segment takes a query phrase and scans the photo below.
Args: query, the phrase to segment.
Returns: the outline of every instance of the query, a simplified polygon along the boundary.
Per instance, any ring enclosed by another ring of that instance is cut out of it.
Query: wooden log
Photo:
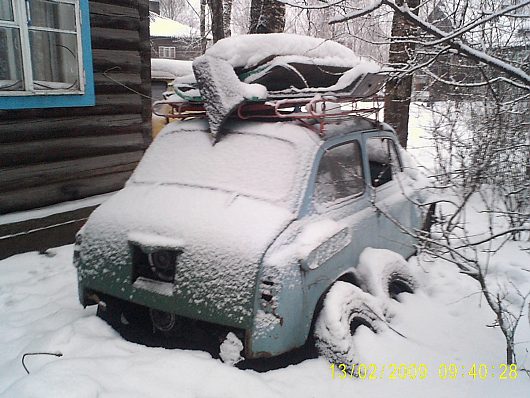
[[[9,224],[0,225],[0,259],[6,258],[14,254],[31,251],[42,251],[47,249],[74,242],[75,234],[82,226],[86,221],[90,213],[98,206],[88,206],[83,208],[61,213],[55,214],[45,217]]]
[[[84,135],[89,136],[101,136],[122,134],[135,132],[142,128],[143,122],[140,114],[126,114],[103,116],[87,117],[83,116],[61,117],[56,117],[32,119],[25,119],[24,114],[20,114],[18,118],[0,122],[0,144],[68,137],[76,137]],[[70,110],[73,114],[79,110]],[[40,112],[36,116],[42,116]],[[45,110],[49,112],[52,110]]]
[[[124,73],[139,72],[141,71],[141,61],[139,53],[136,51],[123,51],[99,49],[94,49],[92,53],[93,58],[94,70],[96,72],[120,72]]]
[[[141,132],[136,132],[131,134],[118,135],[63,138],[28,142],[4,144],[0,144],[0,167],[9,167],[39,163],[44,162],[51,162],[78,158],[127,152],[141,150],[145,149],[145,142]]]
[[[94,119],[98,117],[97,115],[130,114],[141,114],[144,105],[143,104],[140,95],[135,92],[134,87],[128,88],[116,84],[112,87],[106,86],[103,91],[96,96],[96,105],[92,107],[68,108],[50,108],[43,110],[25,110],[26,112],[17,111],[5,112],[6,118],[0,121],[0,137],[2,129],[1,126],[6,122],[12,123],[13,120],[26,120],[34,118],[58,118],[62,117],[69,118],[73,116],[79,116],[90,117]],[[0,120],[4,114],[0,112]]]
[[[111,174],[75,180],[62,183],[57,183],[36,187],[7,192],[0,195],[0,213],[6,213],[27,210],[67,201],[79,199],[94,195],[115,191],[122,188],[124,184],[131,175],[130,171]]]
[[[0,180],[0,192],[4,192],[58,182],[62,182],[82,178],[133,170],[143,155],[143,151],[131,152],[77,159],[19,167],[0,169],[0,173],[2,177]]]
[[[114,4],[119,6],[138,9],[139,5],[148,5],[148,0],[90,0],[90,3],[92,3]]]
[[[114,1],[110,2],[101,2],[91,1],[89,6],[90,10],[90,14],[97,15],[103,15],[119,17],[120,19],[127,18],[134,18],[139,19],[139,13],[137,7],[133,7],[120,5],[116,5]],[[114,25],[118,28],[121,26]]]
[[[151,81],[151,55],[150,40],[149,43],[145,42],[144,44],[149,44],[149,46],[143,46],[140,51],[141,63],[142,65],[140,74],[143,82],[148,85],[146,95],[142,96],[143,105],[142,116],[144,122],[151,124],[151,119],[152,115],[151,108],[151,100],[147,97],[151,95],[151,89],[150,85]],[[141,19],[140,28],[140,37],[149,37],[149,26],[150,22],[149,13],[149,2],[140,2],[139,6],[140,21]],[[144,131],[144,139],[147,145],[152,141],[152,132],[150,128],[149,131]]]
[[[97,94],[119,94],[142,93],[148,92],[150,97],[149,89],[151,84],[149,81],[147,84],[141,80],[140,75],[128,74],[114,74],[110,73],[106,74],[99,73],[95,75],[95,89]]]
[[[91,27],[94,28],[94,27],[107,28],[110,26],[115,27],[119,27],[119,29],[126,30],[138,31],[140,23],[139,18],[130,16],[126,17],[114,15],[91,13],[90,16]]]
[[[92,41],[92,48],[95,49],[129,50],[139,51],[140,45],[140,39],[138,31],[125,30],[121,29],[111,29],[107,28],[93,27],[91,35]]]

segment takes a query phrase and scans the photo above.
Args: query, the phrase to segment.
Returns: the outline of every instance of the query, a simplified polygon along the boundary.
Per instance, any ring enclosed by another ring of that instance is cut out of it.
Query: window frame
[[[159,58],[164,59],[175,59],[176,57],[176,47],[174,46],[164,46],[160,45],[158,49],[158,52]],[[173,53],[173,57],[169,56],[170,57],[162,56],[161,54],[162,52],[166,52],[167,50],[169,54]]]
[[[50,108],[55,107],[72,107],[91,106],[95,105],[94,79],[93,74],[91,38],[89,12],[89,0],[52,0],[60,3],[73,4],[75,8],[78,65],[79,89],[75,90],[58,89],[48,90],[33,89],[34,81],[32,77],[31,53],[29,45],[29,30],[61,33],[61,29],[33,27],[28,26],[25,0],[12,0],[11,3],[13,7],[14,21],[2,21],[0,26],[20,29],[20,43],[22,51],[22,65],[24,80],[24,90],[14,91],[0,91],[0,109]]]
[[[363,196],[367,192],[366,185],[367,184],[366,177],[366,173],[364,165],[364,157],[362,148],[363,146],[360,138],[350,138],[340,142],[334,143],[328,147],[323,148],[317,159],[314,177],[313,180],[313,186],[311,194],[311,200],[315,209],[329,209],[342,206],[344,204]],[[360,177],[362,181],[362,190],[357,193],[325,202],[319,202],[315,196],[317,191],[318,178],[318,174],[322,160],[326,153],[331,150],[338,147],[344,146],[350,144],[358,145],[357,146],[359,158],[359,163],[362,175]]]
[[[383,135],[371,135],[365,138],[366,158],[368,165],[367,171],[369,175],[369,182],[371,187],[378,190],[383,189],[388,186],[398,178],[399,178],[399,173],[403,173],[403,167],[401,158],[397,147],[396,142],[391,136]],[[383,146],[386,150],[389,156],[390,163],[389,164],[389,170],[391,179],[381,184],[375,185],[373,183],[372,167],[370,167],[370,151],[368,142],[375,139],[384,140]],[[392,151],[395,155],[395,159],[396,163],[395,164],[392,158]]]

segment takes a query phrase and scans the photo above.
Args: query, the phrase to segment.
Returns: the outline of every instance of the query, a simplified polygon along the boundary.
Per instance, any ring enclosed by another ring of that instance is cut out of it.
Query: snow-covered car
[[[359,303],[372,297],[360,289],[390,297],[402,292],[413,292],[414,282],[403,261],[372,275],[370,270],[358,270],[359,257],[366,247],[389,249],[407,258],[415,252],[415,233],[423,228],[425,216],[420,206],[422,179],[398,143],[391,127],[376,120],[335,111],[318,116],[313,108],[329,109],[331,103],[320,97],[306,106],[306,116],[303,120],[298,105],[287,116],[271,103],[261,104],[259,109],[275,109],[275,117],[252,122],[241,107],[236,116],[223,123],[221,139],[210,134],[211,126],[205,118],[179,121],[166,126],[148,149],[126,186],[95,211],[77,236],[74,262],[78,270],[79,298],[83,305],[99,304],[98,313],[119,329],[137,321],[152,324],[155,332],[174,336],[188,332],[191,323],[199,322],[232,341],[241,340],[244,358],[274,357],[300,346],[313,336],[321,354],[335,361],[351,361],[352,346],[347,342],[358,326],[375,322],[373,315],[363,310]],[[263,119],[265,114],[258,112],[257,119]],[[280,99],[278,105],[290,104]]]

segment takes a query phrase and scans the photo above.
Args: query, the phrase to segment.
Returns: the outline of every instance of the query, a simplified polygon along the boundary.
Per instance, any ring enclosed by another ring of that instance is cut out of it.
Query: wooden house
[[[129,177],[150,141],[150,69],[149,0],[55,0],[27,3],[23,0],[1,0],[0,5],[0,258],[31,250],[42,250],[59,245],[73,242],[75,233],[83,224],[90,213],[109,193],[120,189]]]
[[[192,60],[202,54],[201,43],[201,36],[197,30],[187,25],[159,15],[151,11],[150,16],[151,21],[150,26],[151,48],[151,54],[153,58],[157,58],[183,60]]]

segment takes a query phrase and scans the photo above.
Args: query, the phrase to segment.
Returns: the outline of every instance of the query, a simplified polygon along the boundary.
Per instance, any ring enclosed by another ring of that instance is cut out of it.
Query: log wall
[[[128,178],[150,142],[151,132],[150,118],[151,114],[149,17],[148,0],[90,0],[91,37],[96,99],[96,105],[91,107],[11,110],[0,110],[0,214],[24,211],[54,204],[83,198],[120,189]],[[73,232],[69,230],[62,233],[69,242],[73,239]],[[24,228],[18,224],[16,236],[22,235]],[[62,240],[54,236],[54,243]],[[69,218],[62,217],[63,225]],[[39,225],[42,237],[42,230],[45,226]],[[47,245],[39,241],[39,247]]]

